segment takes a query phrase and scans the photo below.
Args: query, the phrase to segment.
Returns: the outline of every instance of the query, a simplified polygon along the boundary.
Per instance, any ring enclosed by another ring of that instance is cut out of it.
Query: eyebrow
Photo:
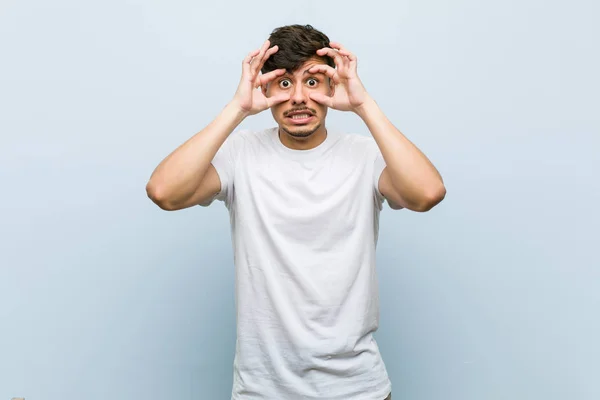
[[[311,67],[309,68],[303,72],[303,75],[307,74],[316,75],[326,75],[322,72],[310,73],[309,70],[313,67]],[[285,76],[293,76],[287,71],[282,75]]]

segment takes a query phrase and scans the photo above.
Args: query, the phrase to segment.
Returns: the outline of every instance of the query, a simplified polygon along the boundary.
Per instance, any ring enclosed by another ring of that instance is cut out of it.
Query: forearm
[[[403,199],[408,203],[418,206],[444,196],[445,190],[442,178],[438,171],[425,155],[392,124],[372,98],[368,99],[356,112],[366,124],[382,153],[393,185],[397,192],[402,194]]]
[[[219,149],[227,138],[243,120],[246,116],[234,103],[229,103],[211,123],[180,146],[164,159],[157,167],[152,174],[146,188],[149,195],[158,201],[170,203],[180,203],[192,196],[205,175],[210,163]]]

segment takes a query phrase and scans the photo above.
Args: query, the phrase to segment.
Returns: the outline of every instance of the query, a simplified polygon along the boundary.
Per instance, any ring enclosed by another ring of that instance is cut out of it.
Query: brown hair
[[[316,51],[321,48],[330,46],[330,39],[323,33],[309,25],[296,25],[298,24],[280,27],[273,30],[269,38],[271,47],[277,45],[279,49],[275,54],[271,55],[260,70],[264,74],[277,69],[284,68],[291,73],[298,69],[302,64],[311,59],[320,59],[330,66],[335,68],[335,64],[332,58],[328,56],[321,56],[317,55]]]

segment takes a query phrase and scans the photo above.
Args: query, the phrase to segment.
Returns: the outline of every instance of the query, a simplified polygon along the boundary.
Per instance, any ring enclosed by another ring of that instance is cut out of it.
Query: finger
[[[278,47],[277,45],[276,45],[272,47],[266,52],[261,60],[260,64],[258,68],[259,72],[262,69],[265,63],[271,55],[277,52],[279,48]]]
[[[336,42],[330,42],[330,47],[334,49],[337,53],[341,55],[345,58],[349,55],[349,53],[340,43]]]
[[[346,49],[343,45],[338,42],[330,42],[330,46],[333,48],[338,50],[339,54],[343,55],[348,57],[350,61],[356,61],[357,59],[355,55]]]
[[[284,102],[289,100],[292,96],[288,93],[282,93],[284,94],[279,94],[271,97],[267,97],[267,103],[269,108],[270,108],[276,105]]]
[[[339,53],[339,52],[331,48],[324,48],[317,50],[317,54],[321,56],[327,55],[328,56],[332,58],[333,58],[335,63],[338,68],[343,66],[344,63],[342,57]]]
[[[259,68],[263,58],[268,49],[270,44],[269,40],[266,40],[263,44],[257,56],[252,60],[251,65],[252,66],[251,70],[254,74],[258,74]]]
[[[243,61],[244,63],[248,63],[249,64],[252,60],[260,51],[260,49],[255,49],[257,50],[254,50],[249,53],[248,54]]]
[[[266,42],[258,49],[254,50],[251,54],[252,54],[252,58],[250,62],[250,65],[254,67],[255,66],[257,61],[259,61],[266,50],[267,42]]]
[[[246,74],[250,74],[250,67],[252,59],[261,51],[257,49],[249,53],[244,59],[242,63],[243,68],[243,72]]]
[[[309,69],[309,73],[322,73],[324,74],[333,80],[335,84],[339,83],[338,75],[337,74],[337,70],[330,66],[325,64],[321,64],[314,66]]]
[[[265,74],[260,75],[257,80],[256,85],[257,86],[265,86],[274,79],[286,73],[286,69],[284,68],[281,69],[278,69]]]
[[[337,42],[330,42],[330,46],[338,51],[339,54],[342,55],[345,63],[344,64],[347,68],[352,70],[356,70],[357,66],[357,60],[356,56],[345,48],[341,43]]]
[[[343,50],[336,50],[342,57],[345,66],[349,66],[352,61],[349,57],[353,56],[350,52]]]
[[[321,93],[309,93],[309,97],[313,100],[320,104],[325,105],[331,108],[333,108],[333,98],[329,96],[327,96]]]

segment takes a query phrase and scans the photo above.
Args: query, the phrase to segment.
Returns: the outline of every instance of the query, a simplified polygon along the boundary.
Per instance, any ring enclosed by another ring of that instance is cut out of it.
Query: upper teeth
[[[297,115],[292,115],[292,118],[295,119],[302,119],[307,118],[310,116],[307,114],[295,114]]]

